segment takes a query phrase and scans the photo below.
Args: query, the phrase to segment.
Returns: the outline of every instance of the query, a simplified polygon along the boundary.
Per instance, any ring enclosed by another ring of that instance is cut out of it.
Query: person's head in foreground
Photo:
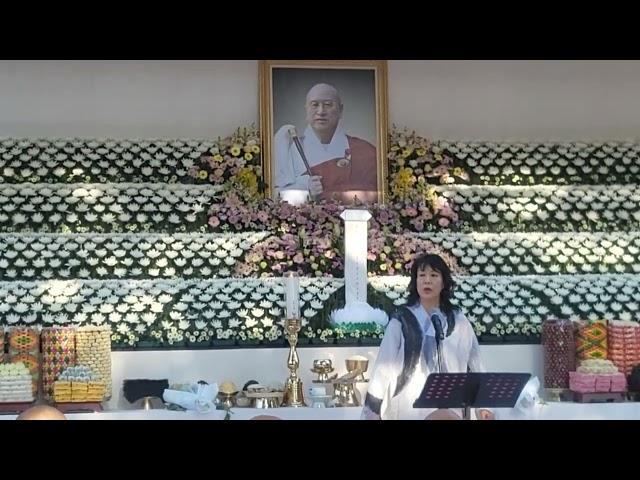
[[[425,420],[461,420],[461,417],[455,413],[451,410],[447,409],[439,409],[425,417]]]
[[[253,417],[249,420],[281,420],[281,418],[275,416],[269,415],[258,415]]]
[[[47,405],[37,405],[26,410],[21,413],[15,420],[67,420],[66,416],[62,412],[55,408]]]

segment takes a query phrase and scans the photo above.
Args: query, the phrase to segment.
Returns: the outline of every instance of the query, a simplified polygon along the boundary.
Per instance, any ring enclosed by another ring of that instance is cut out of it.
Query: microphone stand
[[[444,334],[441,321],[435,313],[431,318],[431,319],[436,335],[435,335],[438,365],[438,373],[443,373],[442,362],[442,342],[444,339]]]
[[[442,360],[442,348],[441,343],[442,339],[439,334],[436,334],[436,337],[437,355],[438,369],[438,373],[443,373]]]

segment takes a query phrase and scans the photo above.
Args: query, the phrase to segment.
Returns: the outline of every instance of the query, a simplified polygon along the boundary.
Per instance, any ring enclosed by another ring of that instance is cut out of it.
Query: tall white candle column
[[[367,266],[368,222],[371,217],[370,211],[359,209],[346,209],[341,215],[345,225],[345,270],[344,274],[345,284],[345,306],[359,302],[367,303]]]

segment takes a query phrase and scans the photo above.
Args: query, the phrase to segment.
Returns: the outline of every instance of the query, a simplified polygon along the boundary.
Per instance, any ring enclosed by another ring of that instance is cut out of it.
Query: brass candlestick
[[[299,359],[296,348],[298,337],[298,333],[301,328],[301,318],[290,318],[285,320],[285,331],[290,347],[287,364],[290,372],[285,387],[282,406],[297,407],[306,406],[303,396],[303,387],[302,382],[298,376],[297,372],[299,365]]]

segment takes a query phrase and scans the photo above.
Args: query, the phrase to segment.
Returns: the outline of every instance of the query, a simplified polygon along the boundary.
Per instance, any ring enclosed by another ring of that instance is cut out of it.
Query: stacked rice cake
[[[53,398],[57,403],[78,402],[99,402],[104,399],[106,388],[106,383],[100,379],[98,375],[93,373],[89,367],[81,365],[67,368],[59,377],[53,385]]]
[[[34,400],[32,386],[32,377],[26,366],[21,362],[5,364],[0,364],[0,402],[4,403],[23,402],[30,402]]]
[[[76,332],[76,365],[83,365],[89,367],[105,384],[105,389],[104,398],[107,399],[111,397],[111,331],[109,326],[84,326],[78,328]]]

